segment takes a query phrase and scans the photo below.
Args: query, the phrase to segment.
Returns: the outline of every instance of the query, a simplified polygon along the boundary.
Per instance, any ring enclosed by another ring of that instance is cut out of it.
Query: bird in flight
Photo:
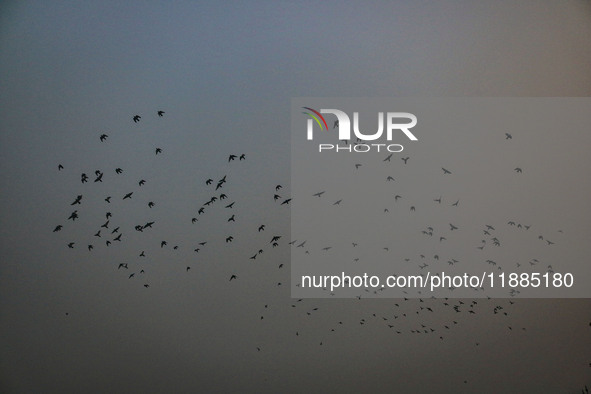
[[[282,187],[281,185],[277,185],[275,188],[276,191],[280,190]]]
[[[63,165],[59,164],[58,165],[58,171],[62,171],[60,170],[64,169]]]
[[[108,137],[108,135],[107,134],[103,134],[99,137],[101,142],[104,142]]]
[[[155,154],[157,155],[161,153],[162,153],[162,149],[160,148],[156,148],[155,150]]]
[[[231,154],[229,157],[228,162],[235,160],[236,156],[236,155]]]
[[[409,159],[409,157],[404,157],[406,158],[400,158],[405,162],[403,163],[407,164],[407,162]]]
[[[508,133],[505,133],[505,138],[508,139],[512,139],[512,135]]]
[[[234,280],[232,279],[237,279],[237,276],[233,274],[233,276],[232,274],[229,280],[230,281]]]
[[[144,185],[146,181],[142,179],[142,180],[139,181],[139,186],[143,186]]]
[[[133,193],[134,192],[131,192],[127,194],[123,197],[123,201],[124,200],[128,198],[131,199],[131,197]]]
[[[319,192],[312,195],[314,196],[321,197],[323,193],[324,195],[325,191],[321,191],[323,192]]]
[[[115,170],[117,174],[120,174],[124,171],[120,168],[116,168],[116,170]]]
[[[72,205],[81,204],[82,195],[78,195],[75,200],[75,201],[70,204]]]
[[[61,231],[62,227],[62,225],[58,225],[54,228],[53,232],[56,232]]]
[[[287,199],[281,203],[281,205],[288,204],[290,203],[291,199],[290,197],[289,199]]]
[[[451,174],[451,171],[448,170],[442,167],[441,169],[443,170],[444,174]]]
[[[264,223],[263,225],[260,225],[258,229],[259,233],[261,231],[264,231],[265,227]]]
[[[241,154],[239,158],[240,161],[245,160],[245,154]]]
[[[134,123],[136,123],[140,121],[141,117],[140,115],[134,115],[133,118]]]
[[[157,113],[159,117],[163,117],[163,115],[165,112],[161,110],[157,111]]]
[[[522,169],[518,167],[513,170],[517,173],[522,173]]]
[[[148,204],[148,207],[151,208],[155,205],[154,202],[150,201]]]
[[[388,161],[390,162],[391,160],[391,156],[392,158],[393,153],[392,153],[386,157],[383,161]]]

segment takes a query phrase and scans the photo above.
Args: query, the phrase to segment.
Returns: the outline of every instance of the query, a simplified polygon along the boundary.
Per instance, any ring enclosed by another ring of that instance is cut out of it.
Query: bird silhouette
[[[163,117],[163,116],[165,112],[161,110],[157,111],[157,113],[159,117]],[[173,113],[173,117],[174,119],[174,115]]]
[[[101,142],[104,142],[108,137],[108,135],[107,134],[103,134],[99,137]]]
[[[442,167],[441,169],[443,170],[444,174],[451,174],[451,171],[448,170]]]
[[[140,115],[134,115],[133,118],[134,123],[136,123],[140,121],[141,117]]]

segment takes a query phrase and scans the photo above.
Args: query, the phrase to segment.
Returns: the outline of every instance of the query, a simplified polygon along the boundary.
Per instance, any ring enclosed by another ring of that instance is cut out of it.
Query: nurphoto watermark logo
[[[376,141],[382,138],[385,129],[386,141],[391,142],[401,131],[410,141],[418,141],[417,137],[409,130],[417,125],[417,118],[414,114],[406,112],[385,112],[378,112],[378,130],[372,134],[365,134],[360,131],[359,122],[359,112],[353,112],[353,133],[357,140],[352,144],[349,143],[352,137],[350,117],[345,112],[338,109],[321,109],[318,111],[309,107],[302,107],[305,111],[302,113],[311,117],[307,121],[307,140],[314,140],[314,125],[317,124],[321,131],[329,131],[328,124],[323,114],[329,114],[335,116],[333,129],[337,128],[338,136],[338,140],[342,141],[345,145],[322,143],[318,144],[318,152],[328,151],[337,152],[354,152],[363,153],[373,151],[379,152],[382,150],[395,153],[403,151],[403,145],[396,143],[367,143],[364,141]]]

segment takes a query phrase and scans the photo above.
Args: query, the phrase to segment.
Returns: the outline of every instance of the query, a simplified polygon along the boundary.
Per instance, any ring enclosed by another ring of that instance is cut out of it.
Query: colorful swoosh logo
[[[326,122],[323,116],[317,111],[311,108],[307,107],[301,107],[314,113],[304,112],[303,113],[310,116],[315,120],[322,130],[324,129],[318,118],[320,118],[326,127],[326,130],[328,130],[328,127]]]

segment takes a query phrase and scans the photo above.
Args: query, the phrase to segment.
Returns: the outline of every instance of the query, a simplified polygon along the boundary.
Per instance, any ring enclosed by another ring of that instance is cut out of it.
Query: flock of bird
[[[432,298],[418,293],[404,298],[392,300],[391,307],[382,312],[367,312],[361,316],[347,315],[333,321],[325,332],[307,328],[306,320],[322,313],[322,301],[315,299],[285,299],[275,297],[272,303],[265,303],[257,319],[266,324],[265,313],[272,307],[279,311],[292,311],[301,317],[302,327],[293,329],[293,337],[307,337],[321,346],[330,345],[332,332],[343,330],[353,330],[369,325],[380,326],[396,335],[421,335],[436,336],[443,342],[452,331],[458,329],[470,316],[487,314],[493,317],[510,332],[523,332],[528,329],[511,322],[512,310],[517,301],[510,299],[475,298],[471,300],[446,298]],[[72,249],[83,247],[90,253],[98,253],[117,244],[126,242],[131,233],[146,233],[158,230],[160,218],[153,218],[151,211],[159,202],[146,196],[136,199],[151,180],[148,175],[128,182],[129,188],[117,194],[101,196],[103,215],[95,228],[78,228],[76,223],[85,212],[87,195],[95,196],[103,191],[96,186],[110,181],[112,177],[125,176],[125,168],[116,167],[111,169],[97,170],[93,173],[77,172],[80,181],[85,187],[84,192],[74,194],[67,204],[73,210],[67,215],[58,219],[52,231],[62,237],[65,248]],[[236,271],[228,271],[225,281],[234,283],[243,280],[253,280],[249,273],[253,269],[247,264],[259,264],[265,259],[267,248],[292,248],[312,256],[318,253],[330,253],[337,247],[348,248],[355,263],[363,263],[354,253],[362,246],[355,240],[343,240],[343,245],[324,245],[316,247],[305,239],[293,239],[286,242],[284,234],[272,231],[266,222],[251,223],[252,234],[235,233],[231,226],[242,218],[240,195],[229,193],[228,186],[232,184],[234,168],[249,160],[246,153],[227,153],[218,159],[228,167],[228,172],[222,176],[211,176],[198,182],[208,197],[195,206],[195,211],[185,213],[187,223],[198,226],[201,218],[211,214],[218,223],[225,223],[225,234],[219,236],[205,228],[200,234],[208,234],[206,239],[197,239],[190,249],[195,256],[212,245],[231,247],[235,240],[255,236],[259,243],[248,250],[239,250],[244,260]],[[177,251],[181,246],[162,233],[156,242],[152,236],[145,242],[135,243],[131,246],[136,252],[122,261],[113,262],[113,272],[123,275],[130,284],[137,283],[147,289],[152,285],[149,280],[151,266],[142,263],[150,254],[160,250]],[[484,253],[485,249],[502,247],[503,239],[496,229],[500,227],[527,232],[534,231],[535,227],[512,218],[500,223],[483,223],[480,240],[471,247]],[[445,244],[453,234],[464,231],[458,223],[450,222],[417,229],[417,236],[429,241],[429,251],[437,248],[431,244]],[[464,263],[458,256],[444,256],[436,251],[429,255],[422,253],[408,256],[403,262],[416,265],[420,272],[427,267],[439,269]],[[259,193],[273,205],[280,215],[289,215],[291,196],[284,193],[286,181],[277,181],[273,189]],[[111,213],[110,206],[125,204],[141,204],[144,200],[145,208],[136,206],[145,216],[136,224],[125,217]],[[277,288],[289,279],[289,269],[284,269],[285,262],[267,260],[268,268],[276,272],[268,275],[270,287]],[[346,199],[341,196],[332,196],[330,190],[322,190],[310,195],[320,204],[339,207],[345,205]],[[387,214],[395,211],[396,205],[408,200],[401,190],[392,196],[392,205],[378,208]],[[515,263],[512,269],[540,264],[545,271],[552,272],[552,266],[533,258],[528,261]],[[483,266],[495,267],[499,270],[510,268],[498,261],[483,256]],[[76,174],[75,170],[62,163],[57,164],[58,173]],[[110,138],[107,133],[99,133],[96,144],[109,144]],[[443,207],[447,197],[437,194],[431,203]],[[356,298],[363,299],[371,292],[376,294],[380,290],[361,289]],[[182,268],[172,266],[190,276],[193,262],[187,262]],[[400,157],[400,167],[412,166],[412,157]],[[556,242],[539,233],[538,237],[548,248]],[[154,147],[153,154],[165,160],[166,152],[160,147]],[[446,203],[453,209],[460,207],[460,199],[454,198]],[[134,115],[131,119],[135,125],[144,122],[146,117]],[[378,161],[392,165],[393,153]],[[441,167],[444,176],[453,176],[454,170]],[[253,345],[257,352],[264,351],[265,343]],[[411,203],[405,207],[411,212],[415,212],[418,205]],[[164,110],[157,110],[157,119],[166,119]],[[219,262],[225,262],[223,251],[219,251]],[[358,163],[354,166],[357,172],[365,163]],[[385,182],[396,182],[394,177],[388,176]],[[507,133],[505,139],[510,140],[514,137]],[[522,168],[516,167],[515,172],[522,173]],[[388,252],[388,245],[383,245],[383,251]]]

